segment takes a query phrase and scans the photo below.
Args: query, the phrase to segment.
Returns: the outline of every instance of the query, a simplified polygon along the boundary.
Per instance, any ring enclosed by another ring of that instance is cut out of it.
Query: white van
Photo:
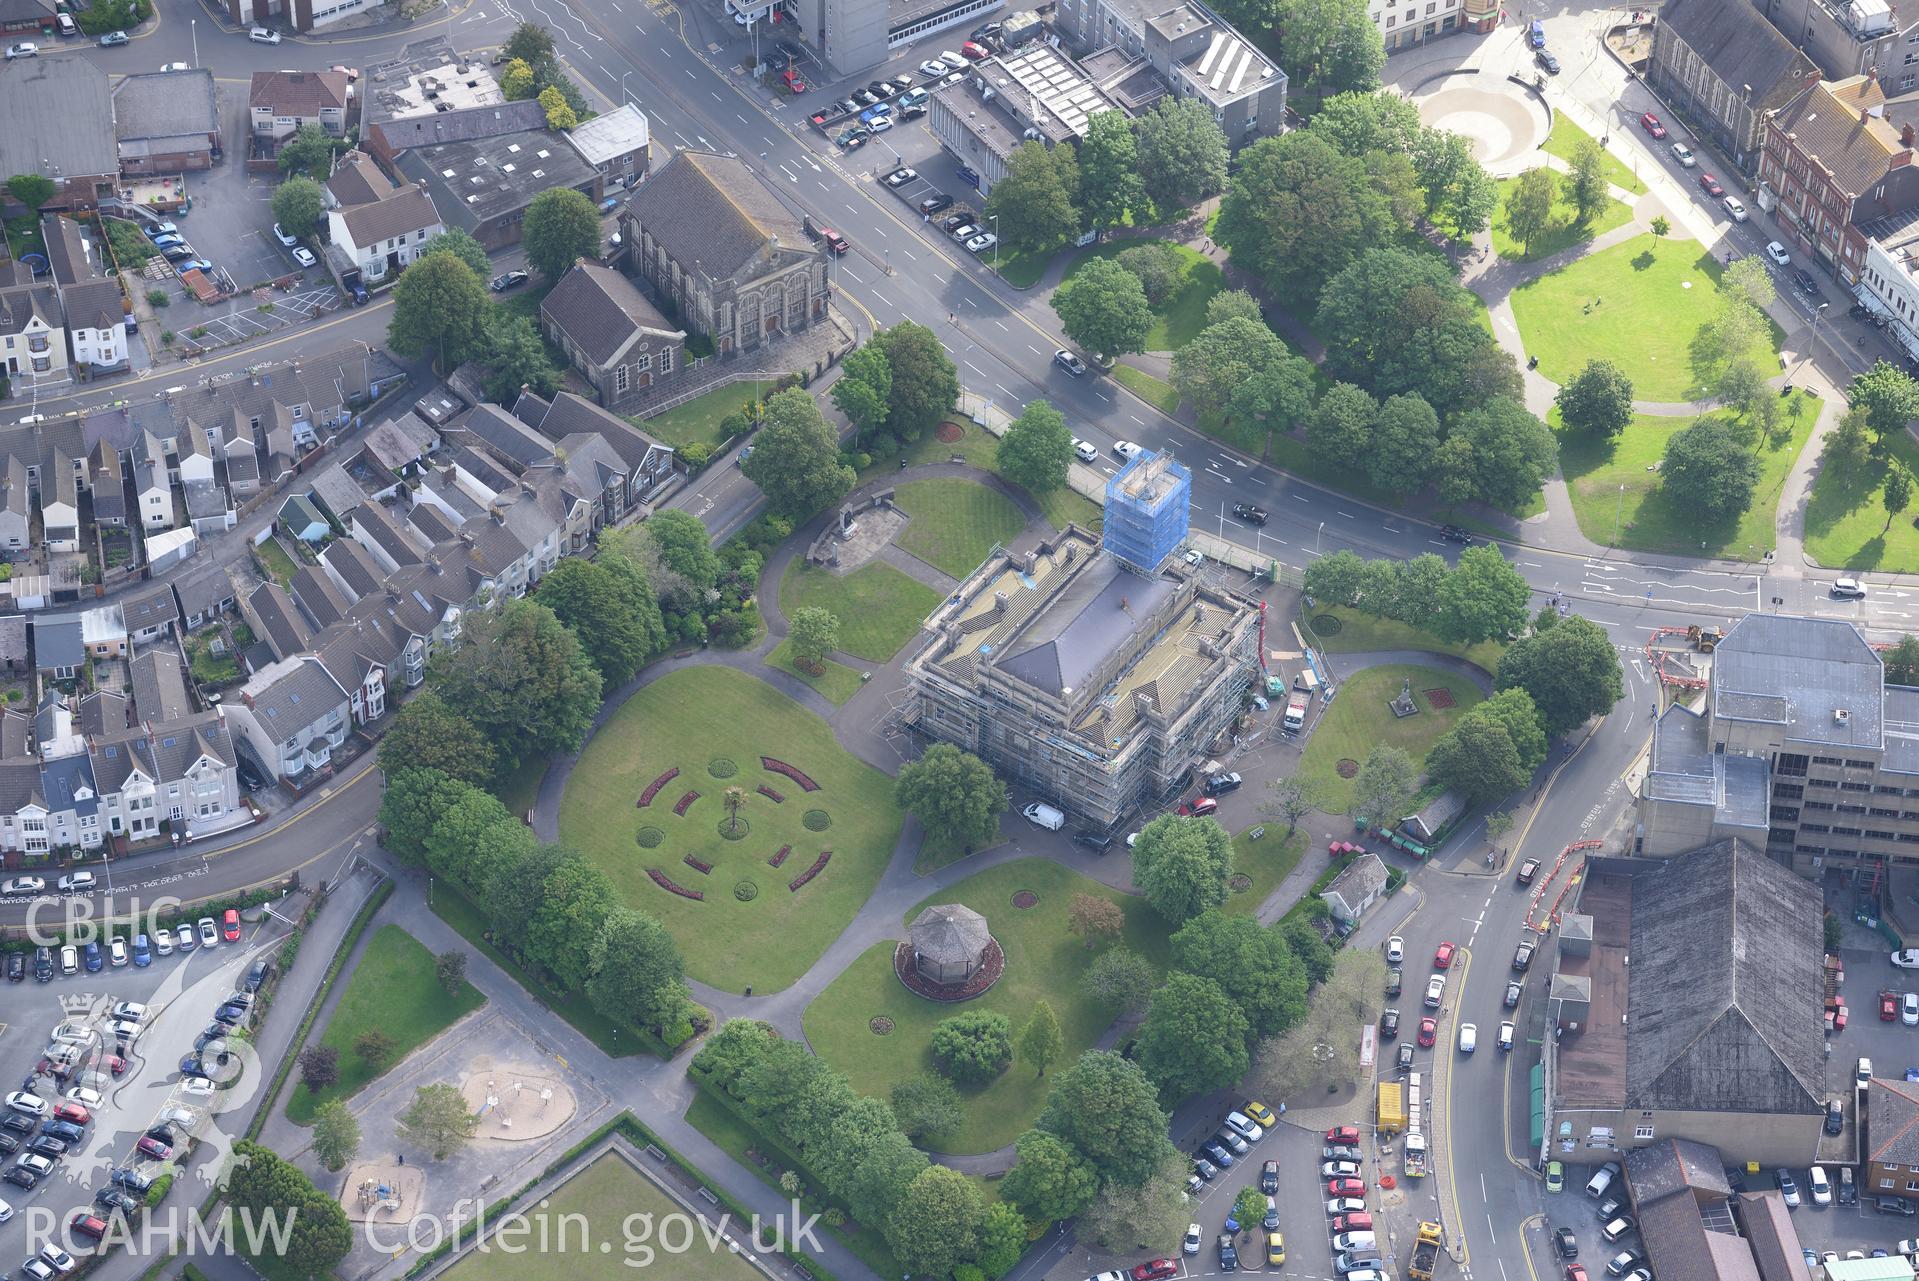
[[[1585,1189],[1587,1196],[1597,1199],[1605,1193],[1619,1172],[1619,1166],[1615,1163],[1608,1163],[1599,1170],[1587,1184]]]
[[[1346,1253],[1376,1249],[1376,1234],[1369,1231],[1360,1231],[1335,1235],[1332,1240],[1332,1248],[1339,1253]]]
[[[1066,820],[1064,813],[1055,807],[1036,802],[1025,807],[1022,812],[1029,821],[1049,831],[1058,831],[1062,829]]]

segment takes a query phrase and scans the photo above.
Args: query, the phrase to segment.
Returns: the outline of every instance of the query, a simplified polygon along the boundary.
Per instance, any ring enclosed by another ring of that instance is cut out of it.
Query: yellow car
[[[1276,1118],[1273,1112],[1262,1103],[1255,1101],[1247,1101],[1243,1107],[1243,1111],[1262,1127],[1270,1129],[1276,1123]]]
[[[1267,1233],[1267,1256],[1268,1264],[1275,1266],[1284,1264],[1286,1259],[1282,1232],[1272,1231]]]

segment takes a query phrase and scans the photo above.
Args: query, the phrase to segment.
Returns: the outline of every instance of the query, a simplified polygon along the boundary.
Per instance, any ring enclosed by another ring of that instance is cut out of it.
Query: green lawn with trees
[[[1521,286],[1512,295],[1512,308],[1528,353],[1539,357],[1538,373],[1563,385],[1592,359],[1605,358],[1617,364],[1633,382],[1639,401],[1678,402],[1694,398],[1703,386],[1692,355],[1695,342],[1714,314],[1721,265],[1712,252],[1689,240],[1663,241],[1646,233]],[[1775,355],[1784,333],[1771,324],[1768,338],[1755,338],[1750,357],[1768,370],[1777,370]]]
[[[1591,135],[1563,112],[1555,112],[1551,132],[1542,146],[1542,151],[1570,162],[1580,144],[1592,140]],[[1626,163],[1609,152],[1603,152],[1603,173],[1610,184],[1638,195],[1646,194],[1647,188]]]
[[[1805,519],[1805,547],[1816,563],[1839,570],[1919,572],[1919,530],[1909,512],[1890,519],[1880,495],[1888,471],[1884,463],[1869,459],[1855,464],[1827,458],[1822,463],[1815,477]],[[1919,446],[1904,429],[1885,434],[1884,443],[1890,459],[1908,472],[1919,476]]]
[[[1169,383],[1151,374],[1124,364],[1118,364],[1110,371],[1115,380],[1139,397],[1170,417],[1177,412],[1181,398],[1177,390]]]
[[[701,1211],[669,1195],[618,1152],[608,1152],[548,1191],[523,1212],[535,1240],[554,1244],[523,1252],[495,1248],[472,1251],[443,1274],[452,1281],[541,1281],[563,1270],[574,1281],[611,1281],[632,1276],[642,1255],[618,1247],[620,1228],[635,1214],[655,1223]],[[722,1242],[713,1250],[702,1232],[694,1230],[691,1249],[668,1256],[672,1275],[679,1281],[761,1281],[762,1273]],[[602,1254],[600,1245],[615,1242],[612,1252]],[[662,1250],[657,1236],[651,1248]]]
[[[745,381],[727,384],[652,417],[631,419],[635,426],[664,443],[680,448],[695,444],[703,444],[716,451],[725,443],[727,438],[721,431],[721,423],[729,415],[740,411],[747,402],[761,399],[773,389],[771,381]]]
[[[1205,326],[1207,302],[1225,286],[1220,267],[1192,248],[1165,240],[1128,238],[1107,241],[1085,252],[1067,271],[1064,279],[1071,280],[1089,262],[1102,259],[1119,259],[1126,251],[1143,246],[1159,246],[1171,252],[1177,263],[1173,284],[1161,301],[1151,303],[1153,320],[1145,339],[1145,351],[1173,351],[1183,346]]]
[[[787,673],[804,682],[836,705],[845,704],[863,685],[863,674],[858,670],[828,658],[822,660],[823,674],[818,675],[801,669],[793,662],[791,640],[783,640],[765,658],[767,665]]]
[[[1114,1011],[1088,997],[1079,982],[1098,954],[1067,928],[1075,895],[1091,895],[1118,906],[1124,921],[1119,937],[1125,946],[1163,970],[1167,957],[1166,927],[1142,899],[1111,889],[1046,859],[1018,860],[984,871],[909,909],[904,924],[935,903],[962,903],[983,915],[1006,957],[1003,978],[984,995],[963,1003],[935,1003],[910,993],[893,973],[894,941],[881,942],[864,953],[805,1009],[804,1028],[809,1045],[863,1094],[885,1099],[894,1085],[936,1068],[930,1046],[934,1027],[955,1014],[985,1011],[1004,1015],[1016,1032],[1024,1027],[1038,1000],[1048,1001],[1059,1023],[1065,1049],[1055,1066],[1064,1066],[1093,1044],[1111,1021]],[[1052,1083],[1016,1055],[1011,1065],[983,1086],[960,1088],[962,1120],[951,1132],[929,1137],[926,1144],[939,1152],[985,1152],[1013,1141],[1037,1116]],[[894,1021],[887,1036],[874,1035],[869,1021],[881,1015]],[[1023,890],[1038,896],[1032,908],[1015,909],[1011,898]]]
[[[1758,561],[1775,546],[1778,499],[1790,469],[1806,443],[1822,408],[1820,401],[1804,391],[1794,391],[1781,416],[1782,431],[1758,441],[1754,453],[1760,467],[1751,505],[1736,520],[1704,521],[1696,505],[1665,493],[1658,467],[1672,436],[1700,419],[1635,414],[1620,435],[1605,441],[1563,429],[1556,410],[1550,420],[1560,433],[1561,467],[1582,533],[1598,544],[1646,551]],[[1885,514],[1873,492],[1853,532],[1877,536]],[[1811,550],[1821,502],[1816,484],[1808,521],[1808,545]],[[1731,421],[1729,410],[1706,416]],[[1919,535],[1912,544],[1919,552]]]
[[[1369,615],[1355,608],[1318,603],[1307,614],[1312,634],[1320,648],[1330,653],[1364,653],[1400,650],[1421,650],[1450,655],[1471,662],[1492,675],[1506,646],[1494,640],[1467,644],[1446,641],[1430,632],[1397,620]],[[1326,615],[1338,620],[1338,628],[1323,628],[1312,624]]]
[[[941,601],[938,592],[888,564],[875,560],[846,575],[806,564],[804,558],[796,555],[781,578],[779,604],[788,617],[807,605],[825,608],[841,621],[840,648],[850,655],[884,663],[916,634],[922,622]]]
[[[397,925],[384,925],[371,937],[317,1043],[338,1052],[338,1081],[315,1093],[296,1082],[287,1104],[287,1116],[298,1124],[310,1124],[319,1107],[332,1099],[350,1097],[386,1069],[394,1065],[486,1001],[482,993],[463,980],[451,996],[436,978],[434,955]],[[368,1031],[384,1032],[392,1041],[385,1060],[373,1064],[355,1050],[355,1040]]]
[[[1368,668],[1343,682],[1337,698],[1321,718],[1309,739],[1297,774],[1313,780],[1335,812],[1342,811],[1353,801],[1354,781],[1341,777],[1337,766],[1342,759],[1363,763],[1376,743],[1406,751],[1417,767],[1433,743],[1468,709],[1482,701],[1483,693],[1470,681],[1458,675],[1423,666],[1394,664]],[[1388,705],[1408,680],[1420,712],[1400,719]],[[1427,690],[1446,690],[1454,705],[1436,709]]]
[[[624,901],[659,919],[680,943],[688,975],[727,990],[777,990],[801,975],[856,914],[887,864],[900,832],[901,814],[893,802],[891,779],[840,749],[827,723],[759,680],[723,667],[704,666],[675,671],[645,686],[617,710],[586,746],[568,781],[558,815],[561,837],[603,872]],[[744,837],[727,839],[726,789],[741,789]],[[820,790],[805,792],[798,782],[761,766],[761,756],[772,757],[805,773]],[[677,885],[704,893],[703,902],[680,897],[655,883],[648,871],[656,868]],[[796,892],[788,887],[828,849],[830,864]],[[673,768],[680,771],[641,810],[635,804],[653,781]],[[812,811],[824,811],[830,826],[818,831],[805,825]],[[644,828],[664,834],[654,847],[637,843]],[[682,817],[673,811],[686,792],[699,792]],[[768,863],[785,844],[792,850],[776,869]],[[715,776],[714,762],[730,762],[735,772]],[[684,861],[688,856],[712,867],[705,874]],[[779,803],[755,790],[762,785],[782,795]]]
[[[1519,182],[1517,176],[1498,181],[1500,205],[1492,220],[1492,242],[1495,250],[1501,257],[1522,261],[1531,261],[1548,257],[1595,238],[1630,221],[1632,214],[1629,206],[1608,197],[1602,210],[1582,223],[1568,197],[1565,175],[1555,173],[1556,191],[1547,228],[1524,246],[1517,241],[1509,222],[1505,206],[1508,195]]]
[[[991,487],[960,478],[939,478],[905,482],[896,488],[896,503],[911,519],[896,538],[897,546],[962,581],[973,572],[995,546],[1007,543],[1024,528],[1025,518],[1013,502]]]

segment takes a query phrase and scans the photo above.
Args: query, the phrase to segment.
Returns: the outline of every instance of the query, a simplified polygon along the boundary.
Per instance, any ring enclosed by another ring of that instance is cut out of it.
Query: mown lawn
[[[1498,255],[1511,260],[1530,261],[1548,257],[1579,244],[1585,243],[1631,220],[1631,211],[1625,204],[1609,198],[1603,208],[1583,224],[1577,221],[1577,211],[1567,198],[1568,175],[1556,172],[1557,188],[1550,226],[1524,247],[1513,236],[1507,223],[1505,200],[1520,180],[1517,176],[1499,181],[1500,202],[1492,221],[1492,243]]]
[[[1342,759],[1362,763],[1374,744],[1383,743],[1403,749],[1419,767],[1431,745],[1447,731],[1464,712],[1484,699],[1477,686],[1464,678],[1434,668],[1394,664],[1367,669],[1341,683],[1335,699],[1311,733],[1297,772],[1320,783],[1332,812],[1344,812],[1352,803],[1353,785],[1336,768]],[[1409,679],[1419,713],[1402,719],[1396,716],[1388,705]],[[1454,704],[1448,708],[1435,708],[1427,690],[1447,690]]]
[[[1555,113],[1553,128],[1541,149],[1569,163],[1578,142],[1592,138],[1590,134],[1563,113]],[[1608,151],[1604,151],[1606,177],[1612,185],[1639,195],[1645,194],[1648,189],[1626,163]]]
[[[1167,245],[1177,253],[1182,265],[1182,285],[1153,310],[1154,323],[1145,340],[1145,350],[1159,352],[1174,351],[1186,344],[1204,327],[1206,306],[1210,299],[1224,287],[1223,273],[1217,265],[1196,250],[1169,241],[1133,238],[1107,241],[1083,253],[1066,273],[1067,281],[1093,258],[1116,258],[1126,250],[1145,244]]]
[[[1721,263],[1695,241],[1658,240],[1648,233],[1584,258],[1519,288],[1512,295],[1512,307],[1526,350],[1539,358],[1538,373],[1563,386],[1593,359],[1606,358],[1618,365],[1634,383],[1636,400],[1653,402],[1681,402],[1703,394],[1703,378],[1694,365],[1693,348],[1701,330],[1715,313]],[[1776,352],[1784,336],[1775,323],[1767,336],[1756,339],[1750,355],[1766,371],[1777,370]]]
[[[857,692],[863,683],[862,672],[828,658],[823,660],[824,673],[816,676],[798,667],[793,659],[790,640],[783,640],[764,660],[769,665],[800,679],[836,705],[843,704]]]
[[[353,971],[318,1043],[338,1051],[338,1081],[316,1093],[296,1084],[288,1100],[287,1116],[297,1124],[310,1125],[319,1107],[332,1100],[351,1097],[388,1067],[394,1066],[466,1014],[485,1004],[485,996],[463,979],[459,991],[450,997],[436,979],[433,954],[399,926],[388,924],[376,931]],[[354,1052],[354,1040],[364,1032],[378,1029],[393,1039],[395,1049],[388,1061],[376,1070]]]
[[[637,427],[659,440],[679,448],[696,443],[705,443],[717,451],[725,442],[719,424],[728,415],[740,410],[746,403],[762,398],[775,385],[769,381],[743,381],[724,385],[653,417],[629,419]]]
[[[922,622],[941,599],[936,591],[888,564],[875,560],[847,575],[835,575],[831,570],[807,565],[802,557],[795,557],[781,578],[780,605],[789,618],[800,608],[820,605],[840,619],[841,650],[875,662],[886,662],[917,633]]]
[[[635,1274],[635,1262],[648,1256],[638,1249],[624,1250],[619,1243],[642,1240],[632,1234],[634,1224],[649,1223],[691,1219],[687,1205],[670,1196],[616,1152],[608,1152],[527,1207],[522,1227],[533,1234],[524,1240],[541,1242],[538,1251],[490,1247],[474,1250],[443,1273],[451,1281],[541,1281],[563,1273],[573,1281],[628,1281]],[[678,1281],[761,1281],[763,1274],[721,1240],[715,1248],[697,1227],[689,1233],[692,1248],[666,1255],[659,1237],[649,1247],[662,1262],[670,1258],[670,1273]],[[747,1225],[733,1224],[732,1231],[744,1233]],[[716,1223],[725,1215],[716,1212],[709,1220]]]
[[[1919,532],[1911,509],[1888,522],[1880,494],[1887,470],[1883,465],[1870,461],[1855,469],[1822,463],[1814,481],[1805,520],[1805,543],[1808,554],[1820,565],[1843,570],[1919,571]],[[1919,446],[1907,432],[1897,432],[1886,439],[1893,461],[1919,475]]]
[[[626,902],[660,919],[679,942],[689,976],[730,991],[775,991],[795,981],[855,916],[890,859],[903,822],[888,776],[846,754],[825,722],[764,682],[728,668],[705,666],[671,672],[635,693],[590,740],[569,778],[558,815],[561,838],[603,870]],[[744,792],[744,837],[727,839],[724,792],[736,786]],[[761,765],[769,756],[809,775],[817,791]],[[641,809],[635,805],[652,781],[675,767],[680,772]],[[655,882],[654,869],[679,886],[704,893],[702,902],[676,895]],[[797,891],[788,887],[829,850],[829,865]],[[828,826],[808,828],[806,815],[823,810]],[[791,850],[778,869],[769,864],[783,845]],[[678,802],[690,791],[699,793],[680,815]],[[684,861],[690,856],[712,867],[706,874]],[[649,830],[661,834],[650,847],[638,842]],[[781,795],[776,801],[757,790],[762,785]]]
[[[908,447],[904,456],[909,466],[946,462],[955,458],[986,471],[998,472],[996,452],[999,438],[977,424],[965,419],[949,420],[948,425],[959,429],[960,437],[953,441],[939,441],[934,433]],[[1066,486],[1041,495],[1030,495],[1055,529],[1064,529],[1069,522],[1097,532],[1104,520],[1101,506]],[[876,458],[858,475],[861,482],[899,471],[899,454]]]
[[[1017,1035],[1041,997],[1051,1003],[1065,1040],[1060,1064],[1070,1063],[1094,1043],[1111,1021],[1112,1012],[1084,996],[1079,980],[1096,955],[1066,930],[1070,902],[1077,892],[1117,901],[1126,913],[1125,944],[1163,966],[1167,955],[1166,925],[1140,897],[1121,893],[1045,859],[1023,859],[984,871],[909,909],[901,923],[899,938],[906,938],[906,924],[933,903],[962,903],[983,914],[1007,958],[1003,978],[985,994],[958,1006],[926,1000],[908,992],[893,973],[893,941],[880,943],[863,953],[805,1011],[803,1025],[810,1046],[864,1094],[886,1099],[893,1084],[933,1068],[929,1039],[935,1024],[959,1011],[985,1010],[1005,1014]],[[951,1153],[985,1152],[1011,1142],[1029,1125],[1044,1103],[1050,1083],[1017,1057],[1007,1071],[983,1088],[961,1090],[966,1116],[961,1128],[930,1146]],[[1036,893],[1039,902],[1025,910],[1013,908],[1012,897],[1021,890]],[[886,1036],[874,1035],[869,1020],[882,1015],[894,1021]]]
[[[1400,650],[1421,650],[1463,658],[1493,675],[1505,648],[1501,643],[1489,641],[1466,645],[1444,641],[1433,634],[1398,621],[1374,617],[1349,607],[1317,605],[1309,613],[1308,622],[1314,624],[1310,636],[1328,653],[1367,653]],[[1328,616],[1337,620],[1337,628],[1326,628],[1317,621]]]
[[[905,482],[896,489],[896,503],[911,519],[895,540],[902,549],[962,581],[976,569],[996,545],[1005,544],[1023,529],[1026,521],[1015,504],[990,486],[955,478],[939,478]]]
[[[1581,531],[1594,542],[1637,550],[1759,561],[1775,545],[1780,494],[1791,467],[1806,443],[1823,405],[1816,397],[1796,390],[1784,408],[1781,431],[1756,449],[1761,471],[1751,506],[1737,520],[1707,525],[1695,510],[1669,498],[1660,485],[1657,468],[1672,435],[1699,420],[1694,418],[1637,415],[1617,439],[1600,442],[1562,430],[1555,410],[1548,421],[1560,432],[1561,465]],[[1808,522],[1808,544],[1819,502],[1816,489]],[[1883,517],[1870,523],[1875,534]]]
[[[1151,374],[1124,364],[1116,364],[1111,371],[1112,376],[1123,386],[1169,416],[1177,411],[1181,398],[1178,392],[1170,383]]]

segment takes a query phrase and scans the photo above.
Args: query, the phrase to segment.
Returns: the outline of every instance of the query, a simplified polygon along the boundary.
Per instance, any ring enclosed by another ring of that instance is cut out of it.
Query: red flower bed
[[[687,791],[674,806],[674,813],[678,816],[683,816],[690,805],[700,797],[699,791]]]
[[[772,772],[780,774],[794,781],[807,793],[820,789],[803,771],[776,758],[761,755],[760,759],[763,767]]]
[[[703,901],[704,896],[702,891],[682,887],[674,882],[663,872],[658,869],[648,869],[649,876],[659,886],[676,895],[696,901]]]
[[[775,868],[780,867],[791,852],[791,845],[782,845],[776,854],[769,859],[769,865]]]
[[[646,808],[661,789],[679,774],[678,768],[674,767],[656,778],[642,793],[635,808]]]
[[[704,874],[711,874],[714,865],[700,861],[689,853],[683,860],[685,864]]]
[[[822,871],[830,859],[832,850],[829,848],[822,851],[811,867],[789,884],[789,891],[796,892]]]
[[[781,793],[761,783],[756,789],[758,793],[769,798],[776,803],[783,803],[784,797]]]

